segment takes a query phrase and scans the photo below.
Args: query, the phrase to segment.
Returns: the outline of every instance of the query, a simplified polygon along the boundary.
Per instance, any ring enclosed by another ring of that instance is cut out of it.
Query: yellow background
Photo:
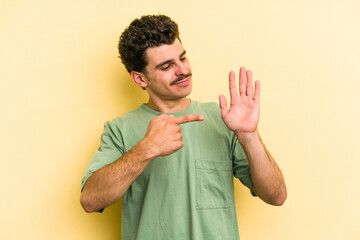
[[[169,15],[179,24],[182,40],[192,64],[194,87],[191,97],[201,101],[217,101],[219,93],[228,95],[228,72],[243,65],[252,70],[255,78],[261,81],[261,118],[259,128],[263,139],[281,167],[287,182],[288,198],[283,207],[272,207],[249,195],[248,190],[237,183],[236,197],[241,239],[247,240],[360,239],[359,217],[360,201],[358,172],[360,168],[360,109],[360,2],[356,0],[333,1],[329,0],[261,1],[204,1],[185,0],[176,2],[167,0],[137,1],[93,1],[77,0],[49,1],[1,0],[0,5],[0,50],[1,158],[0,239],[119,239],[121,224],[120,204],[116,204],[101,214],[86,214],[81,208],[79,202],[81,178],[92,155],[98,146],[104,122],[123,114],[147,100],[146,94],[134,85],[118,58],[117,49],[118,37],[131,20],[144,14],[164,13]]]

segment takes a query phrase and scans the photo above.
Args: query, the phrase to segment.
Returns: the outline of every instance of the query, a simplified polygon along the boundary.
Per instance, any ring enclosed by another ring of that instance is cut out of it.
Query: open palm
[[[221,111],[222,118],[225,123],[229,129],[235,132],[252,132],[256,131],[259,119],[260,113],[259,99],[260,97],[260,85],[259,81],[255,81],[255,91],[253,91],[253,87],[252,74],[250,70],[246,71],[245,67],[241,67],[239,77],[239,95],[235,82],[235,74],[232,70],[229,75],[230,104],[230,110],[228,107],[226,98],[222,95],[219,96],[219,100]]]

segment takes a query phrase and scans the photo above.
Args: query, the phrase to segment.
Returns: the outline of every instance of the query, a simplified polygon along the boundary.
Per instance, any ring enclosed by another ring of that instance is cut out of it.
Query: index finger
[[[173,119],[171,119],[175,121],[175,123],[179,124],[191,122],[196,121],[203,121],[204,119],[205,118],[201,115],[183,115],[185,116],[175,117]]]
[[[168,115],[164,113],[154,118],[153,119],[154,122],[159,122],[163,120],[167,120],[166,119],[174,117],[173,115]]]

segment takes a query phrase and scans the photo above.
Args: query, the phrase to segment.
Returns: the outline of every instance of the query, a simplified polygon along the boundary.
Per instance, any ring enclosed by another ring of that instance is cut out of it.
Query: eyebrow
[[[162,67],[162,66],[170,63],[174,61],[171,59],[170,60],[166,60],[166,61],[159,63],[161,64],[156,65],[155,69],[156,68],[157,69]],[[184,50],[179,56],[179,58],[183,57],[186,53],[186,50]]]

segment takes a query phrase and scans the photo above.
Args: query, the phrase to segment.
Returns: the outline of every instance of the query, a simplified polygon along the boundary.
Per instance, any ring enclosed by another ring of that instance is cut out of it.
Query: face
[[[176,100],[183,98],[190,94],[192,88],[191,67],[189,61],[186,56],[186,52],[183,47],[180,41],[177,38],[172,45],[163,45],[159,47],[148,48],[146,51],[146,55],[148,63],[143,74],[143,85],[149,94],[149,97],[153,100],[167,101]]]

